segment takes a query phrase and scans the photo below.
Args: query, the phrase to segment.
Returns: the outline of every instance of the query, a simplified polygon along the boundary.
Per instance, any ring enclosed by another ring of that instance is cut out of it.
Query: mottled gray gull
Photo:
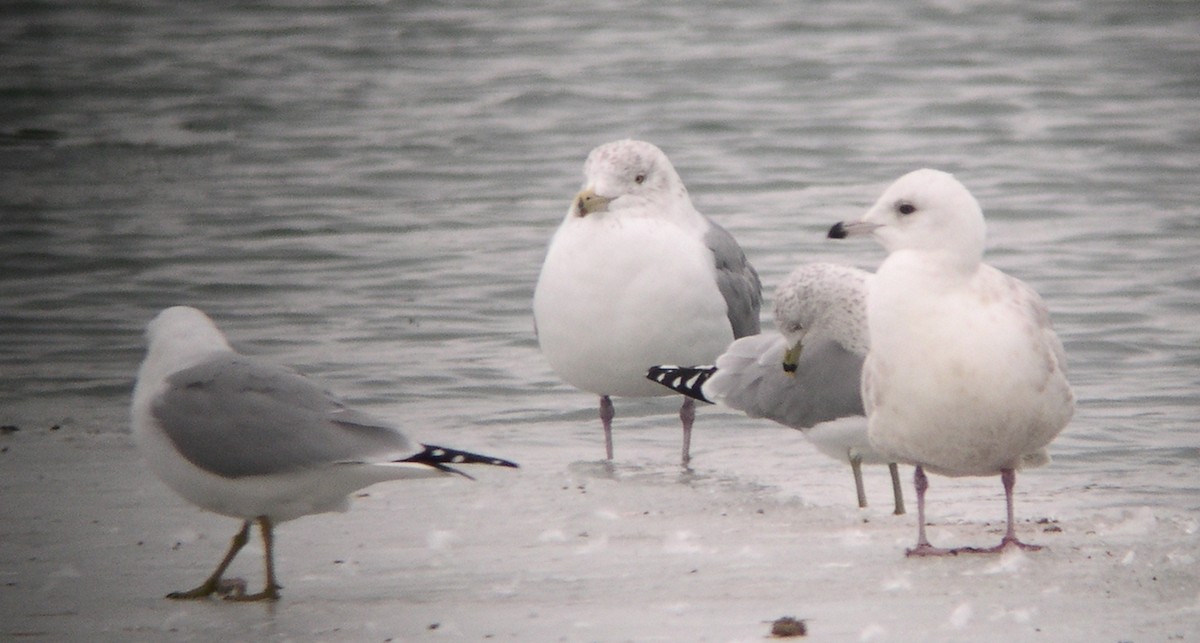
[[[837,419],[864,415],[860,389],[862,364],[868,345],[865,300],[869,273],[852,267],[825,263],[803,265],[795,269],[775,292],[775,321],[778,331],[736,339],[712,366],[684,366],[662,365],[651,368],[646,377],[702,401],[717,403],[800,430],[822,453],[851,465],[859,506],[867,505],[861,470],[861,464],[888,464],[891,476],[895,514],[905,513],[897,465],[877,452],[868,441],[865,421]]]

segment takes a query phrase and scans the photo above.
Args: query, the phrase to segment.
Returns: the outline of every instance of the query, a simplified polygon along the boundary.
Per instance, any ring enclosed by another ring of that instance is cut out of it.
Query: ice
[[[974,609],[970,602],[965,602],[960,604],[954,609],[949,618],[949,624],[952,628],[960,630],[968,626],[974,615]]]
[[[577,464],[595,446],[584,436],[558,444],[543,434],[505,445],[482,437],[473,446],[522,461],[522,470],[480,472],[478,479],[382,484],[354,502],[348,513],[310,516],[279,526],[276,547],[283,598],[273,607],[165,600],[163,594],[198,583],[237,527],[235,521],[199,511],[176,497],[146,470],[128,438],[24,432],[7,438],[0,475],[0,570],[0,635],[44,631],[47,639],[78,639],[110,634],[140,638],[263,638],[267,640],[546,640],[711,641],[762,640],[783,614],[806,619],[812,640],[894,641],[919,631],[933,640],[994,640],[1003,632],[1012,640],[1167,640],[1200,631],[1197,512],[1137,506],[1098,508],[1072,493],[1048,491],[1031,481],[1020,490],[1060,519],[1040,523],[1042,510],[1028,511],[1018,530],[1045,550],[930,560],[905,559],[914,517],[893,515],[887,502],[857,510],[850,480],[828,474],[840,465],[802,447],[802,438],[783,431],[700,434],[692,474],[680,475],[673,443],[636,461],[607,467]],[[946,480],[937,530],[947,543],[987,541],[1003,530],[992,485]],[[229,571],[253,587],[261,580],[261,558],[243,554]],[[780,436],[795,438],[799,448],[785,460],[777,454]],[[867,474],[868,490],[888,491],[886,476]]]

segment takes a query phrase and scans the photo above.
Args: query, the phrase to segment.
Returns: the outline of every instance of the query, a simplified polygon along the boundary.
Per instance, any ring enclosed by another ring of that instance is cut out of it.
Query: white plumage
[[[234,352],[223,334],[201,310],[181,306],[164,309],[148,326],[149,351],[139,371],[132,402],[132,433],[151,470],[180,496],[204,509],[245,521],[220,566],[204,583],[191,591],[170,593],[171,598],[200,598],[223,590],[221,575],[248,538],[251,522],[258,522],[263,534],[267,581],[262,593],[230,595],[240,601],[278,598],[272,555],[273,525],[313,513],[346,510],[349,493],[380,481],[459,474],[447,464],[482,464],[517,466],[504,460],[440,447],[412,444],[392,424],[346,407],[338,398],[291,369]]]
[[[536,288],[533,309],[540,348],[555,372],[572,386],[600,395],[607,456],[611,460],[611,396],[649,397],[669,392],[644,378],[648,367],[660,363],[710,363],[733,339],[758,332],[761,291],[758,277],[731,234],[694,209],[682,182],[662,150],[645,141],[623,140],[596,147],[589,155],[584,167],[585,183],[551,241]],[[683,463],[688,464],[692,403],[689,397],[680,412],[684,430]]]
[[[1017,468],[1047,462],[1046,448],[1073,416],[1074,398],[1066,376],[1065,355],[1040,296],[1026,284],[982,263],[985,237],[984,217],[974,197],[951,174],[927,169],[909,173],[892,184],[860,221],[834,225],[830,237],[870,233],[890,252],[874,276],[867,300],[871,348],[864,365],[862,388],[871,443],[884,454],[915,465],[920,528],[917,547],[910,554],[998,550],[1010,545],[1022,545],[1015,535],[1012,513],[1012,488]],[[938,550],[930,546],[924,534],[925,470],[949,476],[1003,476],[1008,508],[1008,532],[999,547],[987,549]]]

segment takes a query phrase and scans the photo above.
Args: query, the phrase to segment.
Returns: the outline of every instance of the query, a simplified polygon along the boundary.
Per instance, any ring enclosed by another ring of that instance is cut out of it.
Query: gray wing
[[[398,430],[377,419],[346,407],[341,401],[292,369],[230,352],[167,377],[167,389],[153,401],[151,414],[178,451],[189,461],[207,471],[228,478],[281,473],[343,462],[383,461],[405,458],[415,451]]]
[[[761,283],[757,273],[732,235],[718,224],[709,219],[710,227],[706,234],[704,240],[708,248],[713,252],[716,268],[719,289],[727,304],[727,313],[735,338],[756,334],[760,332],[759,313],[762,301]]]
[[[784,337],[777,333],[766,333],[736,340],[717,361],[717,373],[704,384],[704,392],[709,398],[754,417],[763,417],[796,429],[806,429],[818,424],[843,417],[864,415],[859,381],[864,357],[854,354],[832,340],[817,340],[805,344],[794,378],[782,370],[783,355],[787,347]]]

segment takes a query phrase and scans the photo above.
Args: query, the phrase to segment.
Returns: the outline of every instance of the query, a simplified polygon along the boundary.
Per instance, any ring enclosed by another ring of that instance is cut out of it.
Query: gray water
[[[825,241],[828,225],[864,210],[891,179],[923,165],[952,171],[975,193],[989,220],[989,260],[1042,292],[1068,351],[1079,404],[1076,419],[1052,447],[1060,486],[1112,490],[1111,501],[1200,508],[1200,403],[1200,10],[1191,2],[772,2],[597,6],[544,2],[419,3],[20,2],[5,5],[0,30],[0,422],[31,428],[60,424],[65,431],[126,432],[128,395],[143,351],[141,328],[162,307],[186,302],[208,311],[240,350],[295,365],[355,403],[430,433],[498,429],[512,440],[506,456],[576,438],[590,450],[563,446],[562,462],[601,456],[593,399],[559,383],[537,351],[529,305],[544,248],[580,183],[582,160],[599,143],[630,136],[653,141],[670,155],[698,207],[735,233],[770,290],[801,261],[842,261],[872,268],[883,256],[874,243]],[[619,403],[622,434],[673,445],[655,458],[675,458],[674,402]],[[730,415],[722,422],[700,420],[697,433],[747,431],[762,424]]]

